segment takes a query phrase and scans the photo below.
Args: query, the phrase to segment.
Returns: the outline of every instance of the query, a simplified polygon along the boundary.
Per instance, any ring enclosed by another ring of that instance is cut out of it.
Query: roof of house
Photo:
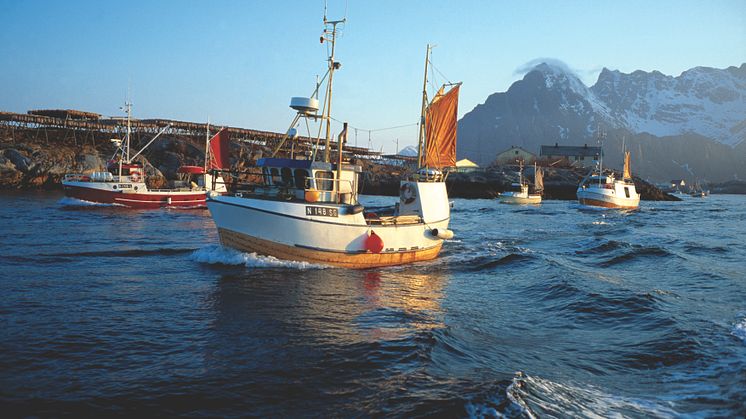
[[[456,167],[480,167],[475,163],[473,162],[468,159],[463,159],[456,162]]]
[[[504,153],[515,150],[519,150],[523,151],[523,152],[531,155],[535,155],[535,154],[522,148],[523,147],[515,146],[511,146],[510,148],[498,153],[498,156]]]
[[[588,146],[587,144],[583,146],[560,146],[557,144],[553,145],[542,145],[540,151],[540,156],[576,156],[593,157],[601,153],[601,147]]]

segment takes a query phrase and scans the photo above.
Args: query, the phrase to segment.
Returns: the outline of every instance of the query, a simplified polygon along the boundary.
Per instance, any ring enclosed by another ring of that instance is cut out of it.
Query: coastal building
[[[525,165],[532,164],[536,159],[536,155],[520,147],[516,146],[511,146],[510,148],[497,154],[493,164],[498,165],[504,165],[517,164],[518,161],[523,161]]]
[[[456,162],[456,172],[464,173],[469,172],[471,172],[479,170],[479,166],[475,163],[471,161],[468,159],[463,159]]]
[[[580,146],[561,146],[557,143],[554,145],[542,145],[540,151],[540,155],[544,160],[548,160],[552,163],[563,161],[568,165],[580,167],[588,167],[594,165],[596,161],[601,153],[601,147],[588,146],[587,144]]]

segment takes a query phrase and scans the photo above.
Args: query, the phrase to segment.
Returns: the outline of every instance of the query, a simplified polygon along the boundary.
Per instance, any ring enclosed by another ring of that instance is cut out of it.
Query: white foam
[[[746,318],[745,318],[735,325],[733,329],[732,334],[740,339],[745,343],[746,343]]]
[[[313,264],[308,262],[292,261],[283,260],[270,256],[257,255],[256,253],[243,253],[236,250],[218,245],[209,245],[195,251],[191,254],[190,259],[197,262],[211,264],[236,265],[244,265],[249,268],[277,268],[298,269],[302,270],[311,269],[323,269],[328,266]]]
[[[571,416],[579,416],[592,418],[636,416],[674,417],[679,416],[668,403],[650,400],[636,399],[608,394],[597,388],[588,384],[574,385],[558,383],[517,372],[511,384],[506,388],[506,396],[512,403],[524,415],[531,418],[549,415],[553,412],[564,412]],[[482,409],[472,409],[478,412]]]
[[[89,206],[112,207],[118,207],[123,205],[116,203],[100,203],[88,201],[70,197],[63,197],[58,201],[58,205],[65,206]]]

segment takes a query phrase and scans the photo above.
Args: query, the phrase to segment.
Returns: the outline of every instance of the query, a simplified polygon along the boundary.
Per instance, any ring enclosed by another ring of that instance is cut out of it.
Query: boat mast
[[[131,125],[131,109],[132,103],[127,100],[124,105],[124,109],[127,115],[127,131],[125,140],[124,144],[124,148],[122,151],[122,155],[119,161],[119,171],[118,175],[121,183],[122,171],[122,166],[126,157],[126,163],[129,164],[130,162],[130,147]]]
[[[427,77],[429,58],[430,52],[432,48],[430,44],[427,44],[426,51],[425,65],[423,87],[422,96],[421,113],[418,142],[418,168],[423,167],[423,159],[424,155],[423,150],[424,143],[425,125],[426,116],[425,115],[428,102],[427,97]]]
[[[324,18],[324,22],[325,28],[320,40],[323,44],[324,41],[331,42],[331,52],[328,60],[329,64],[329,79],[327,85],[325,114],[321,117],[326,120],[325,148],[324,159],[325,162],[330,162],[330,148],[331,118],[332,92],[333,75],[335,70],[340,68],[340,63],[334,61],[336,37],[337,35],[337,25],[345,23],[346,19],[332,21],[328,21],[325,13]],[[326,29],[329,25],[332,29]]]
[[[598,132],[598,141],[600,145],[599,164],[599,188],[601,185],[602,176],[603,170],[603,141],[606,137],[606,133],[601,131],[600,127],[599,125]]]
[[[210,128],[209,115],[208,117],[206,127],[206,133],[205,152],[204,169],[204,173],[207,173],[208,169],[208,163],[210,158],[209,154],[210,144]]]

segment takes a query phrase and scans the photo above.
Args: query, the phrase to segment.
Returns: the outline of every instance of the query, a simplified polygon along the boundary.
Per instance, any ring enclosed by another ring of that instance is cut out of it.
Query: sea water
[[[547,201],[538,206],[510,206],[490,200],[454,200],[451,226],[457,237],[445,244],[438,260],[405,266],[355,271],[242,253],[219,246],[216,231],[207,210],[139,210],[87,204],[50,193],[4,194],[0,195],[0,403],[4,416],[124,416],[147,415],[200,417],[293,416],[611,417],[745,416],[746,404],[746,197],[721,195],[675,202],[642,202],[639,212],[591,211],[569,201]],[[382,205],[396,198],[364,197],[367,204]]]

